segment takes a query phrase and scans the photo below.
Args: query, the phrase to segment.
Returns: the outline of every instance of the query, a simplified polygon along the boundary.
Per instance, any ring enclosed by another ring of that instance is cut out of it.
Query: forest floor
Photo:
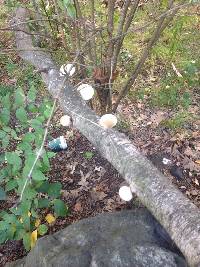
[[[181,112],[173,107],[161,107],[154,105],[149,101],[151,97],[148,90],[143,94],[141,98],[137,98],[130,96],[124,100],[118,109],[119,122],[118,129],[126,134],[137,148],[154,163],[157,168],[167,176],[169,180],[175,184],[193,203],[200,207],[200,93],[199,88],[195,85],[192,89],[192,93],[189,105],[185,113],[183,106]],[[138,208],[142,205],[135,196],[130,203],[123,202],[119,197],[118,192],[120,186],[124,180],[118,173],[98,152],[79,132],[74,129],[67,130],[63,127],[59,125],[59,119],[62,115],[62,112],[58,110],[55,115],[52,124],[56,126],[51,128],[51,134],[53,138],[63,135],[68,139],[68,150],[57,153],[51,161],[51,170],[49,174],[49,180],[53,182],[58,181],[62,183],[62,198],[69,207],[69,215],[65,218],[58,218],[54,224],[50,227],[48,234],[54,233],[70,224],[80,220],[84,218],[91,217],[104,212],[112,212],[117,210]],[[15,90],[19,80],[23,81],[27,72],[27,65],[23,62],[14,54],[8,55],[2,54],[0,61],[1,72],[0,73],[0,90]],[[12,261],[22,257],[26,254],[21,241],[8,241],[0,247],[0,266],[4,266],[6,262]],[[143,80],[144,84],[138,83],[136,87],[143,87],[149,85],[153,87],[161,86],[156,77],[161,74],[156,71]],[[13,48],[13,36],[5,34],[0,41],[0,48],[7,49]],[[9,207],[5,201],[0,201],[0,211]],[[48,210],[44,211],[44,217]]]

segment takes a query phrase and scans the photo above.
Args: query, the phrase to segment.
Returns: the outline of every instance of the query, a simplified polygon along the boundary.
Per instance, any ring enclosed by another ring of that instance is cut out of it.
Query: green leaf
[[[5,200],[6,198],[6,194],[2,187],[0,187],[0,200]]]
[[[18,107],[25,105],[24,104],[25,96],[23,90],[20,88],[18,88],[15,93],[15,106]]]
[[[44,181],[37,190],[39,192],[44,193],[48,193],[49,187],[50,187],[50,183],[48,181]]]
[[[36,90],[34,86],[33,84],[28,92],[27,96],[29,100],[29,101],[34,102],[36,98]]]
[[[22,175],[25,179],[28,175],[30,171],[31,167],[32,167],[35,160],[36,156],[35,154],[28,153],[24,155],[26,156],[26,158],[22,174]],[[39,159],[36,164],[35,168],[37,168],[41,167],[41,163]]]
[[[10,133],[12,137],[16,140],[20,140],[19,139],[16,132],[15,133],[15,129],[14,131],[12,128]]]
[[[16,223],[17,219],[17,217],[13,214],[9,214],[7,213],[3,215],[3,219],[8,223]]]
[[[8,229],[9,227],[9,223],[5,221],[0,221],[0,231],[4,231]]]
[[[13,75],[13,73],[17,68],[19,66],[11,61],[10,61],[8,62],[7,62],[6,66],[5,66],[7,71],[9,75]]]
[[[46,172],[50,170],[50,163],[46,152],[44,150],[42,157],[43,161],[42,162],[42,167],[39,169],[43,172]]]
[[[38,181],[48,180],[47,179],[45,176],[40,170],[36,169],[35,169],[32,174],[32,176],[33,180]]]
[[[31,238],[30,233],[25,233],[23,237],[23,244],[27,252],[28,251],[29,251],[31,247]]]
[[[11,224],[7,231],[7,237],[10,241],[11,240],[14,238],[15,231],[16,233],[16,228],[15,224]]]
[[[32,151],[32,146],[27,142],[24,142],[20,143],[17,147],[18,149],[24,151],[26,155],[31,153]]]
[[[76,16],[76,12],[75,7],[71,4],[69,5],[68,5],[66,9],[67,9],[67,11],[68,15],[72,18],[75,18]]]
[[[37,116],[37,120],[41,122],[42,124],[45,120],[45,117],[43,116]]]
[[[28,153],[30,154],[26,155],[25,165],[24,169],[25,167],[25,170],[27,170],[31,168],[36,158],[36,155],[32,153]],[[41,163],[39,159],[36,164],[36,168],[37,168],[41,167]]]
[[[23,224],[24,228],[28,231],[30,231],[30,216],[29,218],[28,214],[26,214],[22,216]]]
[[[48,208],[50,204],[50,200],[45,198],[41,199],[39,199],[38,202],[38,208]]]
[[[38,112],[38,108],[32,103],[28,105],[28,110],[33,113],[37,113]]]
[[[25,134],[22,139],[24,142],[29,142],[30,143],[34,141],[35,137],[35,135],[33,133],[29,132]]]
[[[69,0],[63,0],[63,3],[66,9],[68,14],[71,18],[75,18],[76,16],[76,10],[74,6],[73,1]]]
[[[49,159],[54,157],[56,154],[56,153],[50,151],[46,153],[48,154],[47,155]]]
[[[6,132],[5,132],[1,130],[0,131],[0,139],[2,139],[7,135]]]
[[[0,172],[0,183],[4,178],[8,177],[7,178],[10,176],[10,172],[11,172],[10,168],[8,166],[6,167],[1,169]]]
[[[31,188],[30,186],[25,188],[27,189],[25,190],[23,196],[23,200],[32,200],[37,196],[37,192],[33,189],[35,188]]]
[[[32,200],[36,197],[37,193],[37,192],[33,187],[32,189],[32,185],[29,183],[28,183],[25,190],[24,191],[23,197],[23,201]],[[23,188],[27,178],[19,178],[21,179],[17,179],[18,187],[17,192],[20,196],[22,189]]]
[[[38,228],[39,229],[37,229],[39,234],[42,236],[47,233],[48,229],[48,228],[45,224],[41,224]]]
[[[20,240],[24,238],[23,237],[26,233],[26,231],[22,228],[18,228],[20,229],[16,229],[18,230],[16,231],[14,239],[16,240]]]
[[[84,153],[84,156],[85,158],[90,160],[90,158],[91,160],[94,154],[93,152],[88,151]]]
[[[26,123],[28,119],[27,114],[24,108],[22,107],[20,107],[20,108],[16,110],[16,117],[20,122],[25,123]]]
[[[61,200],[57,199],[56,198],[53,202],[54,208],[54,210],[57,216],[59,216],[63,217],[67,215],[68,211],[66,204]]]
[[[51,109],[48,109],[44,111],[44,114],[45,118],[49,119],[47,118],[49,118],[51,113]]]
[[[31,209],[31,216],[35,218],[38,218],[38,213],[33,209]]]
[[[11,105],[10,98],[10,93],[7,93],[9,94],[5,94],[7,95],[3,97],[1,101],[2,105],[6,108],[10,109]]]
[[[38,127],[42,127],[42,123],[38,120],[36,119],[32,119],[30,122],[31,127],[35,129],[40,128]]]
[[[7,192],[12,190],[16,188],[18,185],[16,180],[11,180],[9,181],[8,181],[5,187],[5,191]]]
[[[10,119],[10,113],[9,109],[5,108],[3,108],[0,114],[0,122],[1,122],[5,125],[7,125],[9,123]]]
[[[0,155],[0,164],[4,162],[5,162],[5,155],[6,154],[2,153]]]
[[[1,129],[7,133],[11,132],[12,129],[10,127],[6,126]]]
[[[2,141],[2,146],[3,148],[7,148],[9,144],[10,139],[9,135],[6,135]]]
[[[16,152],[6,152],[5,155],[5,157],[8,163],[12,165],[13,165],[13,172],[17,171],[21,169],[22,161],[21,159]]]
[[[62,188],[62,184],[59,182],[54,183],[50,184],[48,191],[48,195],[53,198],[56,198],[60,196],[60,192]]]
[[[3,244],[7,239],[7,231],[0,231],[0,244]]]

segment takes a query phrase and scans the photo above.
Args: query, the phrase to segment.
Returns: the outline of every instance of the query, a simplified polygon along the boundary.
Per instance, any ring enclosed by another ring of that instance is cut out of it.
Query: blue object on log
[[[53,140],[48,143],[48,147],[54,152],[59,152],[67,149],[67,144],[65,139],[64,136],[61,136]]]

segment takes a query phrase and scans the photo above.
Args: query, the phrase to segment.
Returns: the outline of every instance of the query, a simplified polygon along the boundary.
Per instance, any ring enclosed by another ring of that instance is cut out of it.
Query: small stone
[[[164,159],[162,161],[164,165],[169,165],[171,162],[172,161],[166,158],[162,158]]]
[[[178,180],[182,180],[183,178],[183,170],[179,167],[176,165],[174,165],[170,170],[171,175],[173,176]]]

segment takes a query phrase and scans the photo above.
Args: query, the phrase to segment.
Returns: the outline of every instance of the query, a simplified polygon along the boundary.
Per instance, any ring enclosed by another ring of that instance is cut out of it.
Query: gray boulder
[[[100,215],[95,217],[82,220],[52,235],[41,238],[37,243],[36,247],[23,259],[6,265],[11,267],[46,267],[111,267],[186,267],[187,265],[183,257],[178,250],[173,244],[168,235],[145,208],[133,211],[125,211]]]

